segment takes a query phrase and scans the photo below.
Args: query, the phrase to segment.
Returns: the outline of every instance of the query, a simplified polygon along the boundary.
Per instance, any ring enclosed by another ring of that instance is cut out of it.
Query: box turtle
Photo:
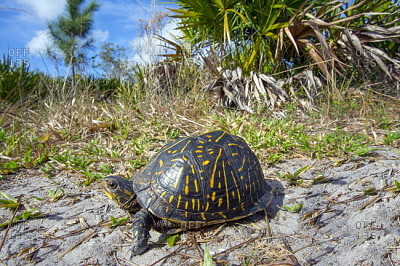
[[[162,233],[175,233],[181,231],[243,218],[266,208],[272,200],[271,187],[267,184],[257,157],[242,138],[227,133],[223,131],[213,131],[198,135],[178,139],[166,145],[152,158],[144,169],[130,180],[115,176],[105,177],[103,181],[106,195],[117,203],[120,207],[128,212],[133,220],[133,233],[134,243],[131,254],[136,255],[144,253],[148,246],[149,232],[152,228]]]

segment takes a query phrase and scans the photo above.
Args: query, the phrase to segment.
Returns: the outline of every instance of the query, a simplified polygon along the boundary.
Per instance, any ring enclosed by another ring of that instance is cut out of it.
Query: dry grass
[[[176,91],[142,94],[137,86],[127,86],[115,97],[102,99],[99,94],[83,90],[61,96],[52,95],[33,107],[12,106],[0,114],[0,144],[2,151],[0,160],[1,174],[6,174],[20,167],[39,167],[46,173],[66,169],[80,174],[87,180],[83,183],[88,184],[106,174],[113,173],[129,176],[138,168],[142,167],[155,152],[166,143],[176,138],[215,129],[221,129],[242,136],[256,152],[264,164],[272,164],[286,158],[299,157],[314,157],[319,158],[363,155],[369,152],[368,146],[372,144],[384,144],[399,147],[400,110],[398,99],[380,93],[355,88],[345,90],[333,89],[322,103],[315,102],[320,111],[307,111],[295,104],[287,104],[276,110],[260,109],[256,115],[241,111],[219,108],[217,96],[194,88],[184,93]],[[183,80],[178,80],[177,84],[184,84]],[[197,88],[202,87],[195,81]]]

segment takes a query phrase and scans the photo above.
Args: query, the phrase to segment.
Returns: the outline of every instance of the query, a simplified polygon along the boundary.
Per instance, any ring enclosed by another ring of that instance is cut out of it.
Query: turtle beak
[[[114,200],[114,199],[111,193],[108,193],[110,192],[106,189],[105,188],[104,192],[107,197],[112,200]]]

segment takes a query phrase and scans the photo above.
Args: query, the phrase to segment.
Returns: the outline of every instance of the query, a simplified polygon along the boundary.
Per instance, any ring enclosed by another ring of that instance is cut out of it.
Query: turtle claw
[[[135,242],[131,250],[131,259],[134,256],[140,255],[144,253],[147,249],[148,247],[147,243],[147,239],[142,239],[144,240]]]

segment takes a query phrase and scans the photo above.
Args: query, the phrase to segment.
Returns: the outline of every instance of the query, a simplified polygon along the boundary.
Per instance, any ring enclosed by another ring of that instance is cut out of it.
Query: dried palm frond
[[[291,100],[297,101],[306,109],[313,109],[314,100],[323,84],[319,78],[313,74],[312,70],[307,70],[296,75],[288,79],[277,80],[273,77],[264,74],[250,73],[248,77],[244,77],[241,69],[229,70],[223,70],[219,68],[221,74],[219,78],[214,79],[207,84],[203,89],[207,91],[218,92],[218,100],[221,107],[243,110],[254,114],[254,108],[256,103],[262,104],[272,110],[277,108]],[[300,97],[298,91],[300,90],[304,91],[305,97]]]
[[[352,31],[348,29],[344,30],[341,35],[338,44],[342,52],[350,61],[355,62],[354,67],[361,73],[367,76],[372,72],[377,75],[386,76],[388,81],[400,81],[400,63],[399,56],[396,58],[389,56],[384,50],[374,46],[373,43],[381,42],[388,40],[396,42],[400,42],[400,28],[399,26],[386,29],[381,27],[369,25],[371,26],[360,27],[357,31]]]
[[[168,53],[162,54],[158,56],[160,56],[165,57],[171,60],[176,61],[181,61],[187,57],[189,53],[184,49],[183,45],[179,43],[176,41],[171,40],[164,37],[156,34],[153,38],[160,40],[162,43],[161,47],[165,48]]]
[[[302,54],[307,54],[318,66],[324,75],[329,81],[332,77],[332,71],[341,74],[345,67],[334,50],[334,46],[327,41],[327,28],[341,28],[334,24],[332,25],[324,20],[320,17],[316,17],[306,12],[306,9],[303,13],[292,16],[291,22],[288,26],[281,29],[278,35],[278,43],[276,53],[276,57],[281,58],[285,58],[292,48],[298,57]],[[304,19],[304,17],[308,17],[310,19]]]
[[[220,72],[220,77],[211,81],[208,85],[206,85],[203,89],[207,91],[216,91],[219,95],[219,103],[222,107],[229,108],[236,108],[240,110],[244,110],[253,113],[253,111],[250,107],[250,95],[248,78],[244,78],[242,75],[242,70],[239,68],[233,71],[229,70],[224,71],[220,68],[217,69],[222,72]]]
[[[151,82],[151,84],[147,84],[153,89],[153,93],[159,94],[162,93],[171,94],[173,89],[177,74],[178,63],[174,62],[165,62],[154,65],[147,74],[147,78],[144,79],[145,83]]]
[[[291,97],[295,98],[301,102],[304,107],[310,108],[314,108],[313,105],[315,100],[322,88],[323,84],[320,78],[314,74],[312,70],[306,70],[300,73],[299,73],[292,77],[291,77],[284,81],[285,86],[289,91]],[[304,91],[306,97],[302,99],[299,95],[299,91]]]
[[[366,1],[356,2],[345,7],[344,4],[351,1],[331,1],[318,8],[318,12],[313,12],[310,5],[301,12],[295,13],[291,19],[289,25],[280,29],[276,51],[276,58],[287,58],[288,54],[295,52],[298,57],[306,55],[318,66],[325,77],[330,81],[333,73],[340,75],[346,73],[345,69],[349,67],[355,68],[360,72],[366,74],[370,71],[388,76],[388,81],[399,80],[399,57],[387,52],[382,42],[391,42],[400,43],[400,26],[398,26],[398,19],[390,20],[396,15],[391,12],[376,12],[380,4],[388,4],[384,1],[373,3]],[[378,19],[370,19],[380,17],[382,24],[377,24]],[[365,22],[367,17],[372,22]],[[394,13],[400,13],[398,8]]]

